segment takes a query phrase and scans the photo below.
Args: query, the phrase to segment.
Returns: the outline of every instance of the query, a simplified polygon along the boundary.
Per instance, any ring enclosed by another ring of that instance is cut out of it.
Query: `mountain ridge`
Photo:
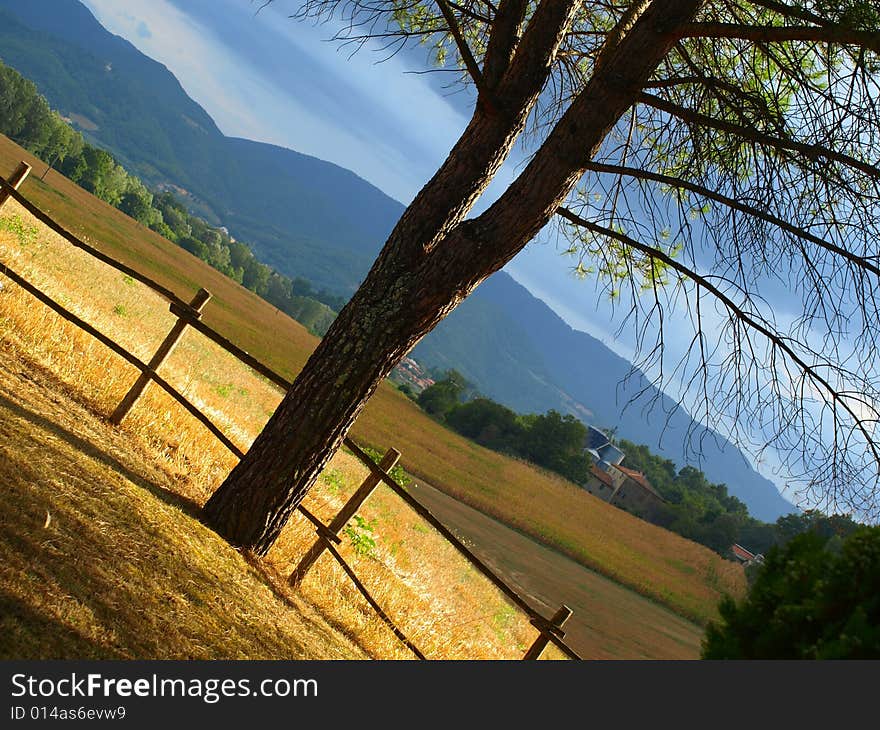
[[[5,62],[35,82],[54,108],[69,118],[85,117],[98,128],[79,127],[87,140],[109,150],[123,165],[152,185],[183,187],[192,210],[214,225],[225,225],[235,237],[250,242],[263,261],[291,277],[302,276],[319,287],[352,294],[405,207],[346,168],[279,146],[224,136],[206,111],[189,97],[169,69],[137,50],[130,42],[106,31],[78,0],[31,0],[23,6],[15,0],[0,0],[0,52]]]

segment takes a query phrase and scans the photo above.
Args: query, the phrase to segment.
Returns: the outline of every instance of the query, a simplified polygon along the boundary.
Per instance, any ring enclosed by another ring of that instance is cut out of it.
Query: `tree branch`
[[[668,31],[671,25],[692,20],[704,0],[654,0],[608,58],[605,73],[595,74],[566,110],[524,170],[489,208],[476,217],[457,224],[440,245],[433,247],[431,266],[461,271],[463,278],[458,284],[455,295],[463,296],[481,281],[505,264],[533,238],[553,216],[558,205],[563,202],[613,127],[638,98],[639,91],[675,42]],[[570,17],[559,0],[543,0],[529,26],[507,74],[499,87],[499,101],[506,100],[502,92],[511,87],[515,88],[526,80],[518,72],[523,63],[527,69],[537,64],[533,56],[540,54],[547,69],[556,46],[550,37],[551,32],[561,40]],[[534,25],[537,14],[545,10],[556,20],[555,31],[544,24]]]
[[[490,103],[483,81],[482,74],[464,37],[455,15],[446,0],[435,0],[447,24],[467,70],[478,90],[480,97],[485,97],[485,102]]]
[[[785,338],[745,311],[720,289],[707,279],[656,248],[640,242],[626,235],[599,225],[585,219],[561,205],[556,212],[567,221],[594,233],[611,238],[669,267],[692,281],[717,298],[734,317],[763,336],[790,359],[809,380],[823,389],[837,406],[838,405],[852,418],[855,425],[865,438],[868,447],[880,467],[880,453],[871,432],[864,419],[858,416],[848,404],[844,393],[838,391],[820,374],[800,357],[788,343]]]
[[[706,76],[692,58],[682,43],[677,43],[677,49],[684,61],[696,78],[692,83],[699,83],[704,87],[724,106],[728,107],[742,119],[743,101],[747,101],[750,105],[759,107],[759,113],[764,115],[768,121],[772,121],[778,130],[782,129],[780,121],[781,114],[770,109],[766,100],[756,93],[750,93],[739,84],[711,76]],[[733,95],[740,102],[731,105],[721,92]]]
[[[488,25],[492,23],[493,19],[487,16],[482,15],[467,7],[451,1],[452,0],[446,0],[447,3],[451,8],[456,10],[465,16]]]
[[[580,6],[580,0],[540,0],[529,21],[520,40],[513,49],[513,54],[497,84],[499,102],[506,103],[509,90],[518,95],[520,87],[531,86],[530,80],[538,70],[549,79],[551,66]],[[508,33],[512,26],[508,26]]]
[[[682,27],[676,31],[678,38],[696,37],[701,38],[725,38],[747,40],[757,42],[779,42],[800,41],[858,46],[880,53],[880,33],[876,33],[856,30],[837,25],[824,27],[806,26],[754,26],[724,23],[693,23]]]
[[[808,241],[830,252],[840,256],[851,263],[880,277],[880,267],[870,261],[771,214],[752,206],[723,195],[706,187],[675,177],[640,169],[592,162],[587,165],[587,169],[595,172],[622,175],[655,182],[686,190],[722,204],[730,208],[763,220],[795,236]]]
[[[745,140],[780,150],[797,152],[813,162],[821,158],[837,162],[843,165],[857,170],[876,180],[880,180],[880,168],[850,156],[822,146],[774,137],[754,129],[722,120],[685,108],[646,92],[641,92],[638,101],[666,113],[687,123],[723,131]]]
[[[594,75],[604,65],[607,59],[618,46],[623,38],[650,4],[650,0],[637,0],[630,4],[622,17],[607,36],[601,48],[594,66]]]
[[[495,87],[508,69],[519,40],[519,31],[524,19],[528,4],[528,0],[502,0],[495,16],[484,60],[483,73],[486,86],[490,89]]]
[[[785,17],[794,18],[825,27],[833,24],[827,19],[798,7],[794,7],[774,0],[748,0],[753,4],[773,11]]]

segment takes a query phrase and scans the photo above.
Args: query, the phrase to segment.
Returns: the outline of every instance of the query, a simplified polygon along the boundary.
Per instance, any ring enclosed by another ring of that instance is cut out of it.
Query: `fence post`
[[[382,478],[371,472],[361,485],[327,527],[327,530],[336,535],[344,528],[360,507],[380,483]],[[289,581],[291,585],[299,584],[313,565],[326,549],[326,543],[319,538],[302,558],[290,576]],[[400,457],[400,452],[391,447],[386,453],[379,465],[381,469],[387,472],[395,466]]]
[[[537,660],[549,642],[548,632],[554,629],[560,629],[572,614],[572,610],[565,605],[562,605],[553,616],[550,620],[551,627],[536,626],[541,633],[539,635],[523,657],[523,660]],[[565,633],[560,630],[558,634],[560,637]]]
[[[110,417],[111,423],[119,425],[146,389],[151,379],[149,373],[141,373],[138,379],[117,407]],[[178,320],[158,349],[149,363],[150,369],[155,372],[172,352],[180,340],[188,322],[178,316]],[[204,307],[211,298],[211,294],[206,289],[200,289],[190,303],[193,316],[199,318]],[[173,304],[170,311],[175,312],[175,308]]]
[[[28,163],[22,161],[13,174],[7,181],[10,186],[17,190],[28,176],[32,168]],[[0,210],[10,197],[8,190],[4,189],[0,189]]]

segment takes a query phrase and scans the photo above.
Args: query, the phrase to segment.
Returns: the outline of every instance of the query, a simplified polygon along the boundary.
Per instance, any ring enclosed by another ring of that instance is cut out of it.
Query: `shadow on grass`
[[[176,636],[182,636],[197,649],[199,658],[229,658],[224,637],[201,634],[215,623],[211,615],[228,613],[226,630],[238,634],[240,644],[258,648],[256,658],[263,658],[264,628],[238,618],[249,610],[249,602],[239,587],[222,583],[204,556],[180,554],[170,541],[177,542],[173,526],[138,518],[126,505],[123,497],[104,502],[100,491],[82,483],[82,499],[59,498],[53,486],[24,460],[12,463],[15,474],[0,513],[0,581],[0,657],[28,659],[57,658],[195,658],[174,648]],[[55,450],[70,449],[106,467],[159,501],[200,522],[201,512],[199,505],[151,481],[88,439],[0,394],[0,417],[20,420],[30,430],[49,434],[56,445],[46,444],[43,456],[48,463],[56,463]],[[302,633],[286,637],[284,647],[265,647],[269,656],[281,651],[290,656],[308,656],[312,642],[338,643],[332,619],[312,605],[316,615],[303,614],[295,598],[280,585],[280,578],[258,560],[244,554],[254,577],[300,618]],[[80,619],[106,635],[90,638],[75,624]],[[52,615],[67,606],[74,608],[70,623]],[[12,591],[2,586],[4,572],[17,583]],[[102,525],[123,520],[111,534]],[[358,638],[345,634],[351,642],[367,653]],[[51,513],[51,527],[43,525],[43,516]],[[201,623],[180,626],[182,619]]]
[[[130,482],[147,491],[161,501],[180,510],[189,516],[201,521],[201,508],[199,504],[146,479],[91,442],[80,437],[51,420],[30,410],[0,394],[0,408],[4,408],[37,427],[61,439],[73,448],[95,461],[102,463]]]
[[[16,597],[0,591],[0,635],[2,639],[0,646],[0,660],[33,659],[41,660],[64,659],[124,659],[129,658],[118,650],[85,636],[57,619],[46,615]]]

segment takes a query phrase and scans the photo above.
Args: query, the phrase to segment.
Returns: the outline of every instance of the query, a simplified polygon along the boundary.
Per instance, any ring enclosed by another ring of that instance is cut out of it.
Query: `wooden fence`
[[[89,324],[52,299],[1,261],[0,272],[64,319],[85,331],[140,371],[140,376],[110,417],[112,423],[119,425],[151,382],[158,385],[204,426],[229,450],[240,459],[245,455],[215,424],[156,371],[172,352],[187,327],[191,327],[277,386],[287,391],[291,383],[201,321],[201,313],[212,295],[202,288],[189,303],[184,301],[170,290],[137,271],[97,250],[71,233],[19,193],[18,189],[28,176],[31,167],[23,161],[8,181],[0,176],[0,208],[11,197],[32,215],[75,247],[140,282],[168,301],[177,322],[147,364]],[[565,604],[549,619],[541,615],[389,474],[401,455],[394,449],[389,449],[379,465],[347,436],[342,443],[371,471],[368,476],[328,526],[300,504],[297,509],[315,527],[317,538],[289,577],[292,585],[298,584],[322,554],[327,551],[338,563],[380,618],[403,644],[419,659],[426,658],[407,636],[399,629],[372,596],[336,548],[341,541],[338,535],[378,485],[384,483],[423,519],[440,533],[474,568],[485,577],[514,605],[527,615],[539,634],[522,659],[537,660],[550,642],[571,659],[580,660],[580,656],[565,643],[563,626],[573,612]]]

